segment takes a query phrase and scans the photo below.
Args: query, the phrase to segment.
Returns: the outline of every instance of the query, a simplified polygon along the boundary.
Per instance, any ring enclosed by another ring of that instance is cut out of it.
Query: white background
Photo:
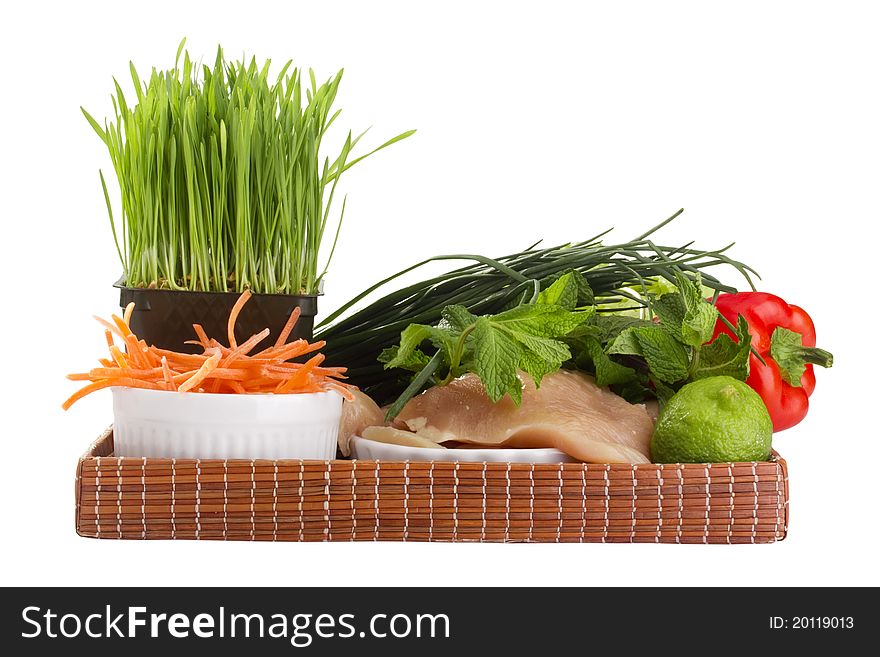
[[[876,559],[878,470],[877,385],[877,255],[880,164],[879,23],[870,3],[830,2],[423,3],[179,2],[7,4],[0,32],[2,55],[0,198],[3,290],[0,353],[4,454],[0,475],[3,584],[271,584],[284,585],[621,584],[880,584]],[[808,420],[774,439],[776,448],[790,461],[792,526],[785,542],[768,546],[367,544],[276,544],[108,541],[81,539],[73,532],[74,474],[77,458],[110,420],[110,395],[96,394],[64,414],[58,406],[76,387],[63,374],[89,367],[102,348],[102,332],[89,316],[115,312],[118,300],[110,284],[120,275],[96,172],[110,167],[106,152],[79,112],[80,104],[101,118],[110,112],[111,75],[129,89],[128,59],[145,75],[151,66],[169,68],[182,35],[194,57],[212,61],[218,42],[233,56],[243,51],[280,62],[290,57],[324,77],[345,65],[342,123],[356,129],[372,125],[372,144],[413,126],[419,133],[349,173],[347,220],[322,304],[325,313],[372,281],[429,255],[467,251],[501,256],[542,238],[551,243],[579,240],[614,225],[621,241],[635,236],[684,205],[687,213],[665,231],[666,242],[717,246],[736,240],[735,255],[761,271],[763,287],[807,308],[817,323],[820,343],[837,356],[833,371],[821,371]]]

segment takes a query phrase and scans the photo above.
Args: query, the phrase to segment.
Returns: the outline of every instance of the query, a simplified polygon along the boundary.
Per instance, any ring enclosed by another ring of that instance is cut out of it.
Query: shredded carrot
[[[198,324],[194,324],[193,327],[196,334],[198,338],[197,342],[188,341],[187,343],[192,344],[200,344],[207,349],[210,341],[202,326]]]
[[[269,336],[270,332],[268,328],[254,335],[239,346],[224,354],[224,358],[222,364],[226,366],[243,356],[247,355],[256,345]]]
[[[72,404],[88,394],[97,390],[113,386],[121,386],[135,388],[153,389],[156,390],[160,389],[158,385],[152,382],[138,379],[122,378],[116,379],[107,379],[91,383],[75,393],[62,404],[62,408],[65,410],[69,409]]]
[[[228,339],[230,348],[235,348],[238,346],[234,334],[234,328],[241,310],[250,298],[251,294],[249,290],[245,290],[236,301],[232,309],[227,323]]]
[[[308,361],[291,377],[285,381],[281,382],[276,389],[276,392],[281,393],[286,392],[291,389],[305,385],[309,380],[309,376],[311,371],[324,360],[324,354],[317,354]]]
[[[297,305],[292,311],[289,318],[279,335],[274,347],[278,348],[282,346],[286,343],[288,337],[295,326],[301,314],[301,308]]]
[[[178,387],[178,392],[186,392],[196,387],[204,381],[212,371],[216,369],[221,357],[219,351],[207,359],[196,373]]]
[[[133,362],[136,366],[143,367],[147,361],[136,338],[132,333],[125,336],[126,352],[129,360]]]
[[[114,345],[110,347],[110,353],[113,359],[116,363],[118,367],[123,368],[128,368],[128,362],[121,350],[116,346]]]
[[[92,317],[101,324],[108,330],[112,333],[124,339],[124,334],[120,330],[116,324],[97,316]]]
[[[309,342],[303,339],[286,342],[299,317],[299,308],[294,309],[274,345],[252,355],[255,347],[269,336],[270,332],[267,328],[237,345],[234,332],[236,321],[251,293],[245,292],[239,298],[231,311],[227,328],[229,344],[225,345],[209,337],[200,325],[193,325],[197,340],[190,342],[202,347],[202,354],[192,354],[163,349],[147,344],[132,332],[129,324],[134,308],[132,304],[127,305],[122,317],[113,316],[112,321],[96,318],[103,326],[110,358],[98,358],[100,365],[86,373],[75,373],[68,376],[70,380],[90,382],[62,404],[65,409],[91,392],[116,386],[189,393],[273,394],[297,394],[332,391],[349,398],[354,387],[342,382],[347,368],[322,366],[324,355],[318,352],[326,345],[323,341]],[[306,363],[290,361],[307,354],[313,354]],[[115,344],[114,337],[121,338],[125,353]]]
[[[123,338],[127,338],[128,336],[132,335],[131,331],[127,324],[123,319],[116,315],[112,315],[111,318],[114,323],[118,329],[120,334]]]
[[[163,379],[167,390],[174,390],[173,377],[173,373],[171,369],[168,364],[166,356],[162,356],[161,360]]]

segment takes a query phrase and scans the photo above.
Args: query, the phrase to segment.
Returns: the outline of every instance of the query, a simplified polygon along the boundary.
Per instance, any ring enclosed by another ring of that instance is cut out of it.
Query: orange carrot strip
[[[105,331],[105,339],[107,343],[108,349],[114,345],[113,333],[108,329],[106,330]]]
[[[268,358],[272,359],[276,358],[278,354],[285,353],[295,348],[306,348],[310,344],[305,340],[301,338],[281,346],[274,346],[267,348],[253,356],[256,358]]]
[[[128,362],[121,350],[115,345],[110,348],[111,355],[118,366],[123,368],[128,367]]]
[[[124,338],[124,334],[120,330],[115,324],[97,316],[92,317],[108,330],[122,338]]]
[[[325,358],[323,354],[317,354],[305,363],[302,368],[286,381],[281,382],[276,389],[276,393],[285,393],[290,391],[305,384],[308,380],[309,375],[312,369],[319,365]]]
[[[200,354],[189,354],[171,351],[155,347],[151,348],[158,356],[166,356],[170,361],[184,362],[191,365],[200,366],[205,359],[205,356]]]
[[[275,351],[269,355],[265,355],[262,357],[270,357],[274,360],[278,360],[283,361],[317,351],[321,349],[326,345],[326,341],[318,341],[314,343],[309,343],[304,340],[299,340],[289,344],[279,350]]]
[[[76,373],[72,374],[68,374],[66,377],[67,379],[75,381],[91,381],[92,379],[89,373]]]
[[[199,342],[203,347],[207,348],[210,341],[206,333],[203,328],[200,324],[194,324],[193,327],[196,334]]]
[[[158,385],[151,382],[143,381],[136,379],[129,379],[124,378],[112,380],[104,380],[92,383],[80,389],[70,397],[61,405],[64,410],[69,409],[74,403],[89,394],[98,390],[110,387],[125,387],[149,389],[160,389]]]
[[[119,330],[122,337],[126,337],[130,335],[133,335],[130,329],[123,319],[114,314],[111,318]]]
[[[219,366],[210,372],[209,377],[213,379],[245,381],[253,376],[247,372],[240,370],[225,368]]]
[[[247,392],[241,383],[237,381],[229,381],[228,384],[231,389],[235,392],[239,394],[246,394]]]
[[[116,363],[112,360],[104,358],[99,358],[98,360],[101,365],[105,367],[113,367]]]
[[[251,297],[251,294],[249,290],[245,290],[239,297],[232,308],[227,324],[229,347],[234,348],[238,346],[234,334],[234,330],[237,319],[243,307]]]
[[[126,350],[130,360],[133,361],[136,366],[142,367],[147,364],[143,354],[135,336],[129,333],[129,334],[125,336],[125,340],[127,349]]]
[[[229,351],[222,362],[220,366],[226,366],[243,356],[245,356],[259,343],[269,335],[270,330],[267,328],[262,331],[252,336],[239,346]]]
[[[199,371],[197,370],[184,371],[184,372],[173,375],[172,379],[175,386],[175,391],[178,385],[186,381],[193,376]]]
[[[220,353],[218,352],[207,359],[193,376],[178,386],[178,392],[185,392],[190,390],[199,385],[217,366],[220,360]]]
[[[275,343],[276,348],[283,346],[286,342],[288,337],[295,326],[301,314],[301,308],[297,306],[293,308],[293,309],[285,325],[279,335]]]
[[[168,390],[174,390],[173,374],[165,356],[162,356],[161,360],[163,379]]]
[[[102,380],[107,378],[122,377],[146,379],[152,377],[160,377],[163,371],[159,368],[149,369],[110,367],[112,368],[94,368],[88,373],[92,381]]]
[[[143,340],[139,340],[138,345],[140,346],[141,350],[148,362],[150,364],[154,367],[161,367],[161,357],[153,351],[153,349]]]

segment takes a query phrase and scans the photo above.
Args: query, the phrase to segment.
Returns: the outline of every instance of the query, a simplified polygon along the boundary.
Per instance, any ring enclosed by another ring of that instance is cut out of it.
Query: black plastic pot
[[[231,309],[241,294],[236,293],[180,291],[161,289],[129,288],[118,283],[114,286],[120,289],[120,304],[123,309],[132,301],[136,304],[129,324],[133,332],[149,344],[162,348],[192,353],[202,350],[196,345],[186,345],[186,341],[196,339],[192,324],[201,324],[209,337],[227,343],[227,324]],[[254,351],[273,345],[294,308],[299,307],[302,312],[288,341],[298,338],[311,339],[317,310],[317,296],[307,295],[254,294],[244,307],[237,320],[235,335],[239,343],[266,328],[270,328],[270,334]]]

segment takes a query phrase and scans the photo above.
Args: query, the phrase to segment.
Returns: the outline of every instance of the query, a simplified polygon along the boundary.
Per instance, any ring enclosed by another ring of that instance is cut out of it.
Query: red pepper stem
[[[820,348],[814,347],[804,347],[799,351],[805,362],[821,366],[825,368],[833,367],[833,355],[829,352]]]

